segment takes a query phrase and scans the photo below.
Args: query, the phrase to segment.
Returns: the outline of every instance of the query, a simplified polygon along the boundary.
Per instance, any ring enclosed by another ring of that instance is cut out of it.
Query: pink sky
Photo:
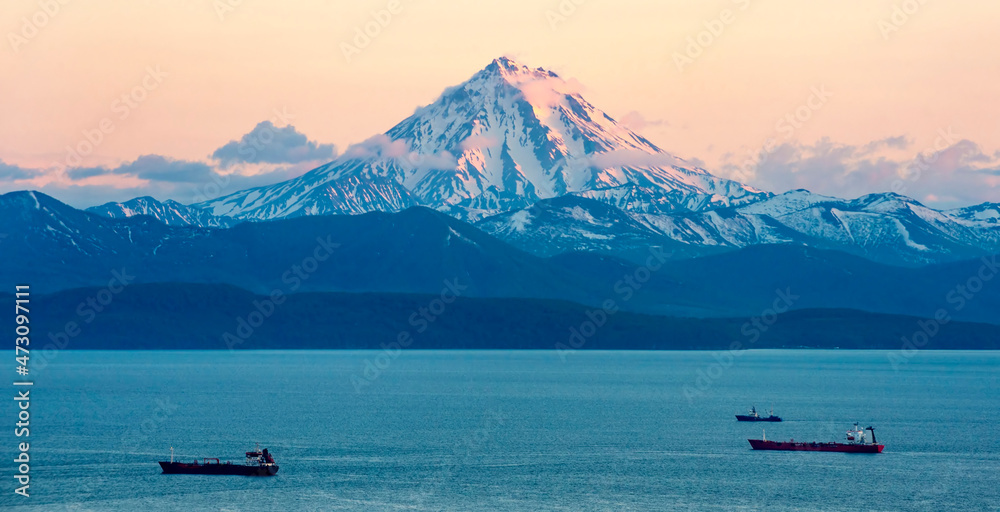
[[[1000,42],[995,26],[1000,4],[980,1],[852,0],[822,2],[743,0],[628,2],[585,0],[452,2],[424,0],[369,1],[153,0],[130,2],[45,0],[0,3],[0,23],[7,43],[0,51],[0,160],[9,167],[38,170],[28,179],[0,181],[0,192],[65,184],[66,147],[78,144],[107,117],[110,130],[78,166],[117,166],[150,154],[206,163],[215,149],[245,134],[264,119],[290,125],[313,141],[343,148],[383,131],[503,54],[580,81],[588,100],[677,156],[702,162],[708,170],[772,189],[805,187],[821,193],[849,195],[860,189],[887,190],[898,168],[934,146],[944,129],[973,145],[973,154],[957,160],[938,159],[940,177],[931,169],[909,190],[917,199],[945,204],[1000,200],[998,175],[984,173],[930,198],[949,174],[972,168],[995,169],[1000,140],[1000,103],[996,99],[1000,61],[992,57]],[[770,139],[787,146],[767,176],[738,176],[740,162]],[[142,179],[103,176],[81,183],[129,193],[144,186]],[[384,26],[368,44],[345,57],[344,46],[379,16]],[[143,99],[129,104],[116,100],[138,87]],[[792,126],[778,121],[797,112],[809,118]],[[881,157],[896,163],[892,169],[869,170]],[[828,177],[818,170],[832,159],[839,165]],[[829,98],[809,100],[817,89],[829,92]],[[46,15],[39,5],[59,5]],[[291,116],[276,120],[275,109]]]

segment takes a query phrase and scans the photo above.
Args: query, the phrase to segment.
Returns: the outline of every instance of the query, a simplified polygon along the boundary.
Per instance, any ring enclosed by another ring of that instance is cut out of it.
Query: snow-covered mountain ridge
[[[688,255],[697,255],[761,244],[792,244],[839,250],[889,264],[916,265],[1000,253],[1000,223],[989,213],[1000,210],[997,205],[979,205],[970,209],[940,211],[929,208],[910,198],[892,193],[872,194],[853,200],[846,200],[795,190],[747,205],[668,214],[648,213],[623,210],[609,212],[607,205],[577,200],[573,204],[541,203],[537,206],[486,218],[476,223],[477,227],[529,252],[548,255],[577,250],[626,254],[643,246],[658,244]],[[619,226],[622,238],[608,237],[608,226]]]
[[[143,198],[91,208],[92,212],[112,217],[151,215],[166,223],[220,228],[239,222],[316,215],[357,214],[372,211],[399,211],[415,206],[427,206],[476,224],[479,228],[521,248],[544,256],[577,250],[627,254],[653,244],[669,246],[679,255],[698,255],[759,244],[789,243],[841,250],[889,263],[912,265],[1000,252],[1000,206],[990,203],[939,212],[912,199],[889,193],[872,194],[849,201],[799,190],[776,195],[713,174],[671,154],[621,124],[583,98],[578,84],[539,67],[533,69],[506,58],[498,58],[465,82],[447,89],[439,98],[388,130],[346,150],[339,158],[289,181],[250,189],[189,206]]]
[[[228,227],[237,223],[234,219],[223,216],[216,216],[205,210],[184,205],[172,200],[160,202],[150,196],[142,196],[122,203],[111,202],[98,206],[87,208],[86,211],[111,218],[124,218],[144,215],[153,217],[168,225],[192,225],[204,227]]]

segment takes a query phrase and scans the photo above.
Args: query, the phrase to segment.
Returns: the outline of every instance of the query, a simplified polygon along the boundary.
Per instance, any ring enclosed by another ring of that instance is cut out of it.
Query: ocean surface
[[[712,352],[574,352],[513,351],[408,351],[392,355],[363,351],[217,352],[60,352],[45,369],[32,369],[30,498],[14,495],[14,466],[16,409],[5,399],[1,507],[5,510],[212,510],[235,511],[352,510],[378,511],[689,510],[1000,510],[1000,352],[921,351],[900,363],[897,353],[874,351],[752,350],[733,356]],[[257,442],[271,450],[281,467],[277,477],[162,475],[156,461],[169,459],[171,445],[179,461],[211,456],[238,461]],[[746,439],[762,436],[777,440],[839,441],[854,422],[873,426],[886,451],[879,455],[752,451]],[[754,404],[786,418],[779,424],[737,423],[734,417]]]

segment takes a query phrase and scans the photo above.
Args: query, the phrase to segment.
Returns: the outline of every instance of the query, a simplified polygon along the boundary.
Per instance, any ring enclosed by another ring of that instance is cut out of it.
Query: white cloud
[[[824,138],[814,144],[786,143],[764,152],[759,162],[749,167],[736,155],[728,155],[718,172],[720,176],[740,180],[756,187],[778,193],[801,188],[820,194],[846,198],[854,198],[874,192],[895,192],[912,197],[933,207],[948,208],[1000,200],[1000,157],[986,153],[973,141],[959,140],[939,150],[927,150],[920,153],[906,152],[912,142],[904,137],[891,137],[861,145],[839,144]]]
[[[212,157],[220,162],[224,169],[238,163],[263,163],[286,164],[308,161],[320,162],[332,160],[336,155],[336,147],[332,144],[321,144],[310,140],[291,125],[276,127],[269,119],[257,124],[249,133],[243,135],[239,141],[233,140],[214,151]]]
[[[409,143],[404,140],[394,140],[383,133],[369,138],[362,142],[351,146],[344,152],[343,158],[352,159],[386,158],[395,160],[402,165],[419,169],[454,169],[457,165],[457,159],[450,153],[446,151],[437,153],[422,153],[418,151],[411,150]]]
[[[544,107],[551,108],[562,104],[566,96],[578,95],[584,91],[584,87],[575,79],[564,80],[555,76],[550,76],[543,78],[530,78],[515,84],[521,92],[525,100],[535,107]]]
[[[634,131],[640,131],[649,126],[670,126],[669,122],[662,120],[648,120],[640,113],[634,110],[627,113],[618,120],[620,124]]]

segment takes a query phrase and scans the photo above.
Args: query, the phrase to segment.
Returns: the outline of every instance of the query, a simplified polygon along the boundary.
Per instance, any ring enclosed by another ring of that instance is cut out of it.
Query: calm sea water
[[[884,351],[746,351],[730,367],[722,367],[711,352],[577,352],[563,361],[556,352],[492,351],[414,351],[402,353],[358,392],[354,384],[378,352],[62,352],[44,371],[36,371],[31,410],[31,498],[13,495],[14,411],[10,399],[3,405],[5,426],[0,507],[11,510],[861,510],[1000,510],[1000,353],[923,351],[895,370]],[[768,439],[839,440],[854,421],[875,425],[879,441],[887,445],[883,455],[751,451],[747,438],[761,436],[762,424],[737,423],[733,415],[754,403],[787,418],[785,423],[764,425]],[[272,450],[282,469],[275,478],[162,475],[155,461],[168,458],[170,445],[181,460],[215,456],[236,460],[257,441]]]

